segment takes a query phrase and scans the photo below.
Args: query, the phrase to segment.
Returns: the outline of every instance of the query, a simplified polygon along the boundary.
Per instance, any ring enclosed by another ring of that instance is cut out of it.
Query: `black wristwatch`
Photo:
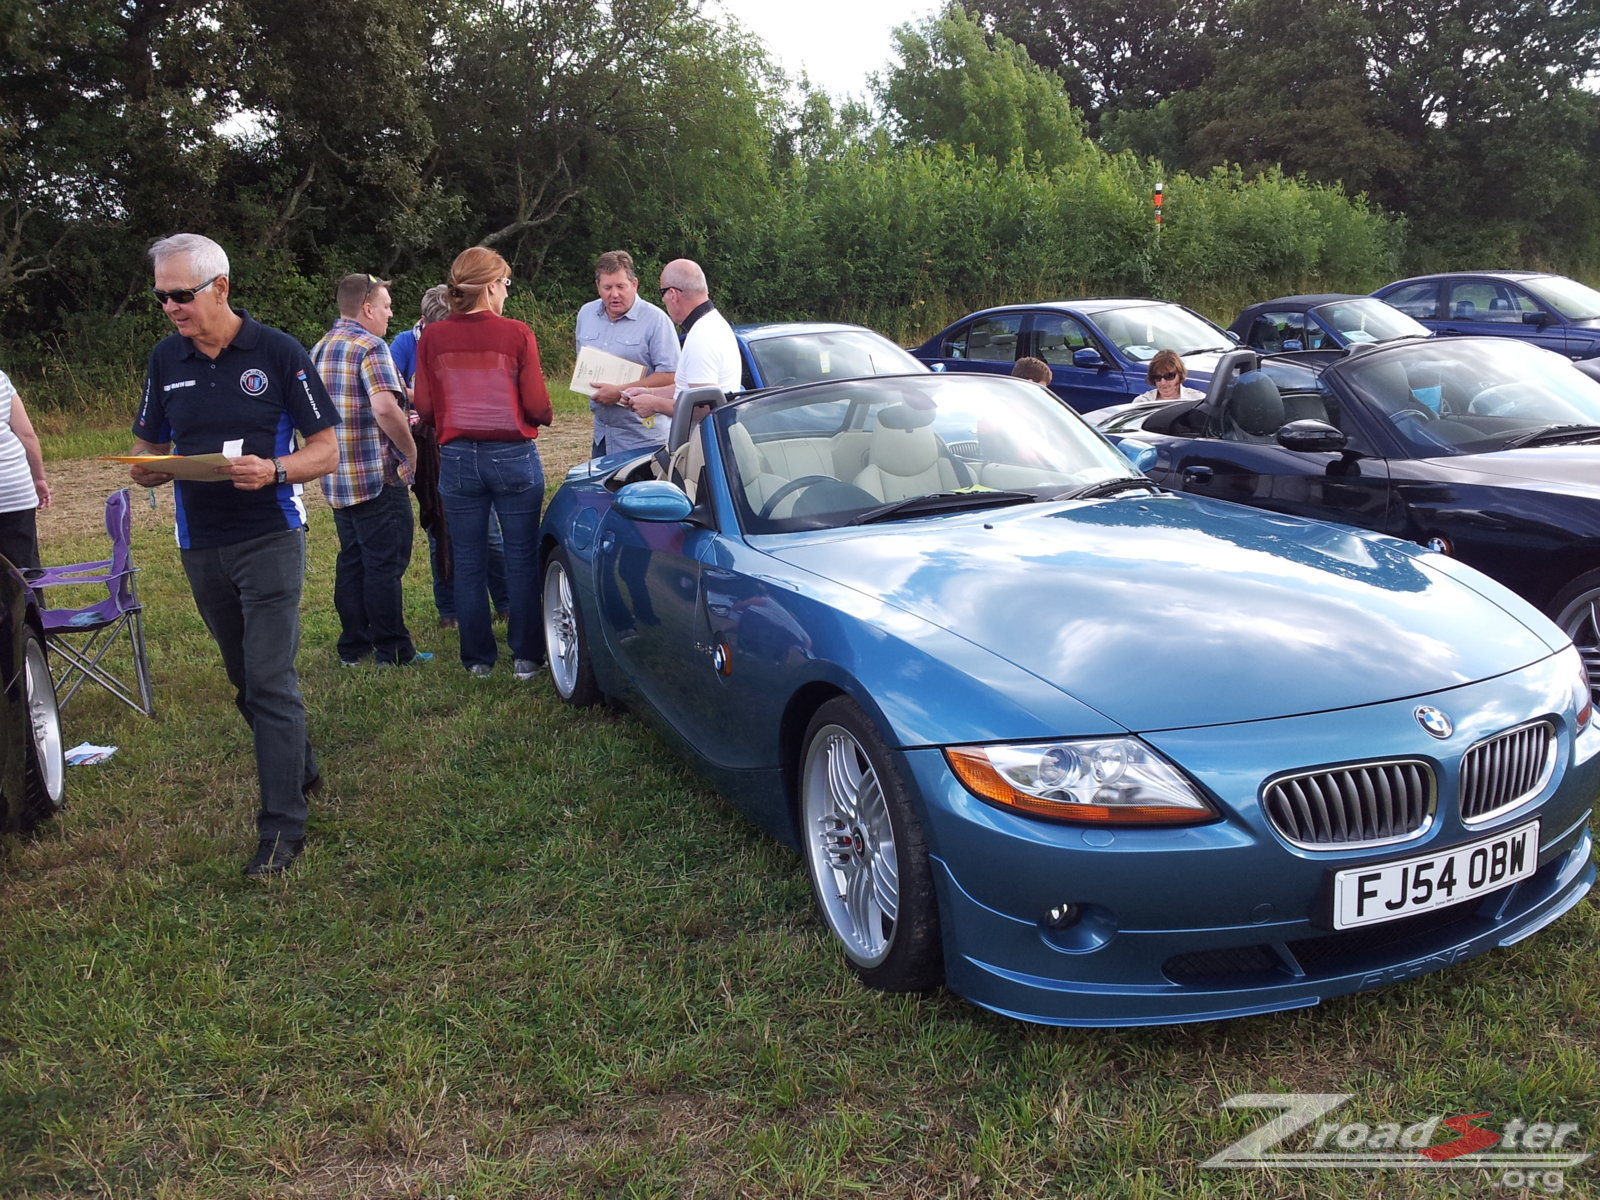
[[[287,473],[285,468],[279,459],[275,457],[271,460],[273,465],[275,473],[275,484],[282,485],[287,483]]]

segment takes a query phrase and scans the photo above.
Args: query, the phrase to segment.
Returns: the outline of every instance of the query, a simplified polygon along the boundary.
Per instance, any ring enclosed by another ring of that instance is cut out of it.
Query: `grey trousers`
[[[200,614],[220,650],[227,676],[235,689],[235,703],[253,733],[260,799],[257,821],[260,838],[303,838],[308,809],[303,790],[319,773],[307,735],[305,710],[295,667],[300,632],[299,609],[305,569],[305,530],[282,531],[221,548],[179,551]]]

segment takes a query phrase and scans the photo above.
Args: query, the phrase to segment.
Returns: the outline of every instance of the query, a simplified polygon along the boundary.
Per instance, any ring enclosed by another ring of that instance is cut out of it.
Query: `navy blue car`
[[[1191,384],[1204,387],[1220,353],[1234,347],[1234,340],[1217,325],[1182,305],[1153,299],[1122,299],[1065,300],[1003,306],[972,313],[910,351],[920,360],[945,370],[1009,375],[1017,359],[1036,356],[1052,368],[1051,390],[1081,413],[1124,403],[1149,389],[1146,364],[1161,350],[1174,350],[1183,357]]]
[[[1600,356],[1600,292],[1563,276],[1535,272],[1486,271],[1446,273],[1412,278],[1391,283],[1373,294],[1439,333],[1493,336],[1532,342],[1577,361]]]

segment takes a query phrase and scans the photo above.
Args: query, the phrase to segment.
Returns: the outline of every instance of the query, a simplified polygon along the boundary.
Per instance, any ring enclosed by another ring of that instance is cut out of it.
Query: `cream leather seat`
[[[950,491],[961,486],[955,467],[941,441],[932,428],[934,410],[895,405],[880,411],[868,446],[867,464],[852,483],[886,503],[921,495]]]

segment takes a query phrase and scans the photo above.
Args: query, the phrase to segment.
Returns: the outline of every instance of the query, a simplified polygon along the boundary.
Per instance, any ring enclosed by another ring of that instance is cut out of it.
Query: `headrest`
[[[880,410],[877,416],[879,426],[901,430],[920,428],[932,424],[937,411],[930,405],[925,406],[918,404],[898,404]]]
[[[1235,422],[1248,433],[1259,436],[1274,434],[1285,422],[1283,401],[1274,380],[1261,371],[1249,371],[1241,374],[1235,382],[1231,405]]]
[[[765,464],[762,456],[751,436],[741,423],[735,422],[728,427],[729,441],[739,473],[745,483],[749,483],[764,471]]]

